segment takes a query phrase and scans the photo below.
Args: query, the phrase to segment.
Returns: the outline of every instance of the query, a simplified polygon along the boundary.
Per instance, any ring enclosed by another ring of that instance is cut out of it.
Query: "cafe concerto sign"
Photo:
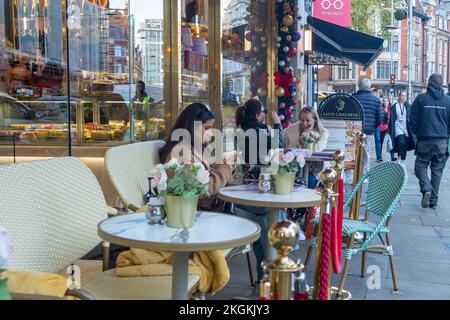
[[[350,27],[351,23],[351,0],[315,0],[313,10],[313,17],[338,25],[345,27]]]

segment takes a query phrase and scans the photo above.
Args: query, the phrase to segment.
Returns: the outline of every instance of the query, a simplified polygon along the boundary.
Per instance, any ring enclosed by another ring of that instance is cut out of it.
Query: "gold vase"
[[[294,182],[295,182],[296,174],[295,172],[288,172],[284,173],[278,173],[274,176],[274,180],[275,194],[280,195],[290,195],[292,194]]]
[[[167,222],[167,226],[174,228],[192,228],[194,224],[199,196],[189,197],[173,196],[167,195],[165,201]]]
[[[309,143],[308,145],[307,143],[307,148],[309,151],[311,155],[317,151],[317,145],[314,143]]]

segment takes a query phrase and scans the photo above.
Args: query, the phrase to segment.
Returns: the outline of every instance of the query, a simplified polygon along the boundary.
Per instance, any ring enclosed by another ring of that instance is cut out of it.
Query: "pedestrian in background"
[[[371,81],[367,78],[362,78],[359,82],[359,91],[352,96],[360,102],[363,109],[364,115],[364,132],[367,136],[366,144],[365,148],[364,167],[364,172],[367,172],[370,168],[370,158],[371,146],[374,140],[375,130],[380,127],[381,121],[381,115],[382,111],[381,102],[380,98],[374,95],[371,91]]]
[[[391,139],[389,131],[389,124],[391,117],[391,104],[388,98],[384,98],[382,102],[382,109],[383,107],[382,116],[382,122],[380,126],[380,140],[381,148],[383,147],[385,139],[386,141],[387,139],[387,151],[390,153],[391,157],[391,161],[395,161],[397,160],[392,149],[393,149],[392,139]]]
[[[415,149],[414,137],[411,130],[410,123],[411,105],[407,101],[407,94],[404,90],[399,93],[398,101],[392,106],[391,111],[391,115],[389,127],[390,135],[392,139],[393,147],[392,153],[394,154],[397,153],[399,158],[402,164],[406,160],[407,152]]]
[[[415,173],[419,180],[422,197],[422,208],[436,208],[438,203],[440,183],[442,178],[443,171],[446,165],[449,155],[450,117],[450,97],[445,94],[442,88],[443,80],[441,74],[433,74],[429,77],[427,92],[419,95],[414,102],[411,110],[410,125],[412,131],[417,137]],[[431,170],[431,181],[428,173],[429,167]]]

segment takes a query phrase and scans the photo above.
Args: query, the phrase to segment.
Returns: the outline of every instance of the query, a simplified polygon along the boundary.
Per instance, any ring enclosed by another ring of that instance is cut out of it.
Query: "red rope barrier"
[[[343,179],[339,179],[338,184],[338,190],[339,194],[338,199],[338,208],[333,207],[332,218],[332,242],[331,246],[332,256],[333,270],[335,274],[340,274],[342,270],[341,261],[342,263],[342,230],[343,222],[344,200],[344,183]]]
[[[319,288],[318,300],[328,300],[329,275],[330,261],[331,232],[331,213],[324,213],[323,216],[322,239],[322,243],[320,265]]]

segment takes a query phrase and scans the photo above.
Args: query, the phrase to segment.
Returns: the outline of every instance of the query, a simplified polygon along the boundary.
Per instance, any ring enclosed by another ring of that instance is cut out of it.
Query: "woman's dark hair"
[[[183,129],[187,130],[190,134],[191,138],[191,145],[194,146],[194,123],[199,122],[204,123],[215,118],[214,114],[209,106],[205,104],[201,103],[194,103],[185,108],[179,116],[172,130],[170,135],[167,139],[166,144],[160,151],[160,157],[161,161],[164,161],[172,150],[180,141],[172,141],[171,137],[173,132],[179,129]]]
[[[236,125],[242,129],[247,130],[254,127],[258,124],[257,119],[257,115],[261,113],[263,109],[263,106],[259,100],[254,99],[250,99],[242,106],[237,109],[236,114]]]

